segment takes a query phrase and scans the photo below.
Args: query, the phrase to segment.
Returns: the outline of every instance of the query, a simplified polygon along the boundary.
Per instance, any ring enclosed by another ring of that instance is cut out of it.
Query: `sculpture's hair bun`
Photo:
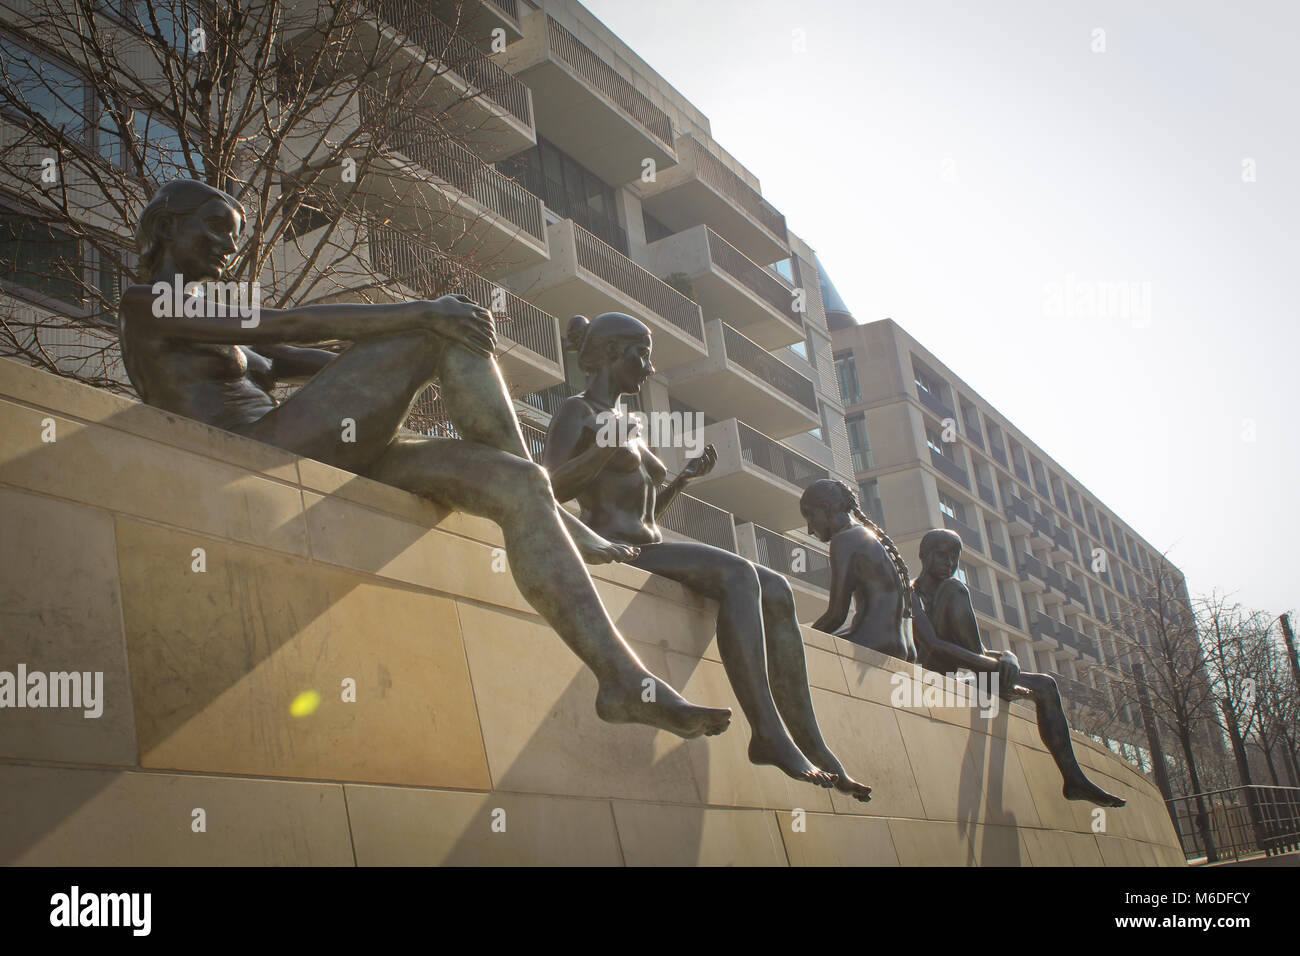
[[[580,315],[575,315],[569,321],[563,343],[566,350],[577,353],[581,352],[584,343],[591,323],[587,317]]]

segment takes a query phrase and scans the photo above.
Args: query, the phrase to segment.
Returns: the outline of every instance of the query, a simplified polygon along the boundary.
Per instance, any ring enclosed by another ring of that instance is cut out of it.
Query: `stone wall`
[[[1037,739],[1032,711],[1017,706],[988,721],[966,707],[891,707],[891,674],[915,669],[805,628],[815,703],[828,739],[850,770],[876,788],[867,806],[748,764],[748,732],[718,657],[711,604],[670,582],[624,566],[593,569],[605,604],[644,661],[695,701],[736,709],[733,727],[719,738],[687,742],[646,728],[604,724],[594,714],[595,680],[521,598],[508,572],[493,570],[497,528],[372,481],[7,361],[0,361],[0,530],[4,544],[0,594],[0,670],[103,672],[103,715],[93,720],[71,709],[0,709],[0,864],[1080,864],[1182,864],[1177,840],[1154,787],[1130,766],[1083,737],[1075,739],[1080,759],[1098,782],[1130,800],[1094,834],[1090,807],[1063,800],[1057,770]],[[355,682],[355,702],[343,701],[345,681]],[[199,808],[207,831],[194,832]]]

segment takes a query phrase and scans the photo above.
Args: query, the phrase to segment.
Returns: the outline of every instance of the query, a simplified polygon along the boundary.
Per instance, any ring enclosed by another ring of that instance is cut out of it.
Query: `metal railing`
[[[965,469],[953,462],[945,456],[931,449],[930,451],[932,464],[939,471],[951,480],[959,484],[963,487],[969,489],[969,474]]]
[[[818,412],[814,386],[811,380],[783,362],[729,325],[722,323],[724,348],[726,357],[812,412]]]
[[[991,618],[996,618],[995,603],[992,597],[984,592],[972,587],[968,588],[972,605],[976,611],[980,612]]]
[[[991,558],[997,563],[1006,568],[1010,568],[1008,556],[1006,549],[1002,545],[989,541],[989,553]]]
[[[482,0],[487,4],[496,8],[517,22],[519,17],[518,14],[518,0]]]
[[[1026,502],[1014,495],[1004,490],[1002,495],[1004,506],[1004,513],[1010,522],[1019,517],[1026,525],[1032,525],[1031,512]]]
[[[1005,451],[999,445],[992,442],[991,438],[989,447],[993,458],[997,462],[1004,468],[1008,468],[1008,460]]]
[[[698,177],[705,183],[746,211],[783,244],[787,242],[787,228],[784,216],[734,172],[703,143],[693,137],[691,141]]]
[[[1046,616],[1035,610],[1029,610],[1028,615],[1028,630],[1034,636],[1040,639],[1051,638],[1055,640],[1059,633],[1059,623],[1054,619]]]
[[[1185,856],[1189,861],[1215,862],[1230,858],[1234,860],[1259,855],[1274,856],[1300,850],[1300,788],[1250,785],[1172,798],[1166,802]]]
[[[470,87],[478,90],[531,128],[534,124],[528,88],[521,81],[497,64],[464,35],[459,33],[432,13],[428,5],[411,0],[367,0],[368,4],[380,18],[428,52],[465,80]]]
[[[977,491],[980,498],[993,507],[997,507],[997,501],[995,492],[993,488],[981,482],[977,478],[976,483]]]
[[[536,239],[544,241],[545,234],[543,205],[541,199],[485,162],[468,149],[450,140],[445,132],[419,117],[391,112],[382,120],[386,131],[386,146],[401,153],[440,180],[449,184],[485,208],[508,221]],[[384,109],[379,92],[365,86],[360,99],[363,122],[368,122]]]
[[[1013,605],[1002,603],[1003,620],[1010,625],[1018,628],[1022,625],[1019,610]]]
[[[816,480],[830,478],[829,472],[811,460],[789,449],[743,423],[737,421],[742,459],[801,488],[806,488]]]
[[[552,17],[546,16],[549,49],[556,58],[589,84],[608,97],[656,139],[671,151],[673,139],[672,126],[668,115],[604,60]]]
[[[371,224],[369,234],[371,263],[376,270],[426,298],[434,298],[453,292],[466,294],[477,303],[490,308],[494,303],[504,303],[504,309],[494,314],[498,331],[502,336],[557,364],[561,364],[557,320],[551,315],[477,274],[451,271],[446,260],[428,247],[421,245],[391,227]]]
[[[943,402],[933,390],[918,388],[918,393],[921,403],[936,414],[942,419],[955,419],[955,410]]]
[[[664,512],[657,517],[657,523],[664,528],[702,543],[708,544],[735,553],[737,549],[733,515],[729,512],[689,495],[679,493]]]
[[[962,540],[963,547],[970,548],[979,553],[984,554],[983,542],[980,533],[953,516],[943,513],[941,518],[946,529],[956,532]]]
[[[574,222],[573,229],[578,265],[621,291],[697,341],[703,343],[703,323],[700,309],[697,304]]]
[[[706,228],[710,258],[714,264],[770,306],[787,321],[802,327],[802,317],[794,310],[793,290],[771,272],[756,263],[712,230]]]
[[[759,563],[783,575],[792,576],[805,583],[829,592],[831,582],[831,570],[828,554],[806,543],[794,540],[755,524],[753,528],[756,542]]]

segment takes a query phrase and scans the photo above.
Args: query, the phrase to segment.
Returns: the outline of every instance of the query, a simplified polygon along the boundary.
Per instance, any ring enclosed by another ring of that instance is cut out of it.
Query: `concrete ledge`
[[[1087,770],[1130,801],[1095,833],[1092,808],[1062,800],[1056,768],[1038,740],[1032,710],[1015,705],[989,720],[968,707],[892,707],[892,676],[916,682],[918,669],[805,628],[810,681],[825,734],[851,772],[873,785],[876,799],[865,806],[748,763],[748,732],[717,653],[713,604],[664,579],[622,565],[592,569],[605,605],[645,662],[694,700],[735,709],[733,728],[716,739],[687,741],[646,728],[603,724],[594,713],[595,680],[523,600],[508,573],[492,569],[500,532],[490,522],[442,510],[405,492],[8,361],[0,361],[0,531],[6,541],[0,587],[0,670],[102,672],[103,714],[92,720],[70,709],[0,709],[0,864],[341,864],[1180,865],[1178,842],[1154,786],[1128,764],[1079,735],[1075,746]]]

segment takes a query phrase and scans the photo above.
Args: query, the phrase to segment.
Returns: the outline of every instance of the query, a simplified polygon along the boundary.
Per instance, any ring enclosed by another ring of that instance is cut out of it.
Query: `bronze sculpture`
[[[642,664],[609,619],[582,561],[624,560],[636,550],[598,538],[555,503],[545,470],[531,462],[493,353],[496,340],[491,313],[463,296],[390,304],[343,304],[260,310],[250,320],[227,309],[208,309],[207,315],[178,315],[160,299],[162,288],[183,284],[185,302],[193,305],[195,284],[222,278],[244,224],[244,210],[236,198],[196,180],[175,180],[160,188],[142,215],[137,235],[142,271],[154,285],[134,285],[123,292],[119,319],[123,359],[131,381],[144,402],[428,497],[446,507],[488,517],[502,527],[510,567],[520,591],[598,678],[597,712],[606,721],[643,723],[687,737],[720,733],[730,724],[730,710],[692,705]],[[414,399],[436,378],[460,440],[398,434]],[[306,381],[298,391],[281,404],[269,394],[276,381]],[[329,341],[352,342],[342,354],[298,346]]]
[[[859,603],[853,627],[841,636],[890,654],[885,648],[901,642],[902,602],[911,608],[910,652],[892,655],[944,674],[962,669],[997,675],[997,693],[1005,700],[1030,699],[1035,702],[1040,736],[1063,776],[1063,795],[1070,800],[1087,800],[1105,807],[1124,807],[1125,801],[1090,782],[1075,759],[1061,699],[1055,681],[1048,674],[1022,673],[1013,653],[984,647],[967,587],[955,577],[961,546],[960,536],[946,529],[931,530],[923,537],[920,550],[924,571],[910,583],[905,563],[884,531],[863,514],[851,489],[841,482],[824,479],[811,484],[801,497],[801,508],[808,521],[809,533],[831,544],[832,590],[828,611],[813,626],[832,633],[843,623],[852,597]]]
[[[916,638],[922,666],[947,673],[959,668],[999,673],[999,693],[1005,700],[1030,699],[1035,705],[1040,738],[1051,754],[1063,778],[1063,795],[1069,800],[1084,800],[1106,807],[1123,807],[1126,801],[1091,782],[1077,762],[1070,739],[1070,731],[1057,685],[1051,675],[1021,671],[1013,653],[984,647],[967,585],[955,577],[962,545],[960,535],[947,529],[933,529],[924,534],[919,548],[923,569],[912,586],[920,606],[916,614]]]
[[[861,510],[856,495],[845,483],[829,478],[813,482],[801,495],[800,506],[809,534],[829,544],[832,579],[827,611],[811,625],[817,629],[834,634],[843,624],[853,601],[857,611],[851,626],[840,637],[909,662],[917,659],[911,624],[910,580],[906,565],[890,537]]]
[[[588,379],[586,390],[566,400],[554,417],[548,431],[545,460],[558,500],[578,499],[582,520],[607,539],[640,548],[629,564],[674,580],[719,602],[717,633],[723,664],[753,732],[748,752],[752,763],[774,765],[791,777],[839,790],[865,802],[871,788],[850,778],[823,738],[813,710],[801,635],[790,585],[781,575],[723,549],[704,544],[665,542],[656,520],[689,481],[709,473],[717,458],[711,445],[669,482],[665,466],[633,429],[625,432],[627,440],[602,443],[598,437],[616,430],[606,426],[621,415],[620,398],[637,392],[653,372],[651,330],[634,316],[608,312],[590,322],[580,315],[572,320],[565,345],[576,352]]]

